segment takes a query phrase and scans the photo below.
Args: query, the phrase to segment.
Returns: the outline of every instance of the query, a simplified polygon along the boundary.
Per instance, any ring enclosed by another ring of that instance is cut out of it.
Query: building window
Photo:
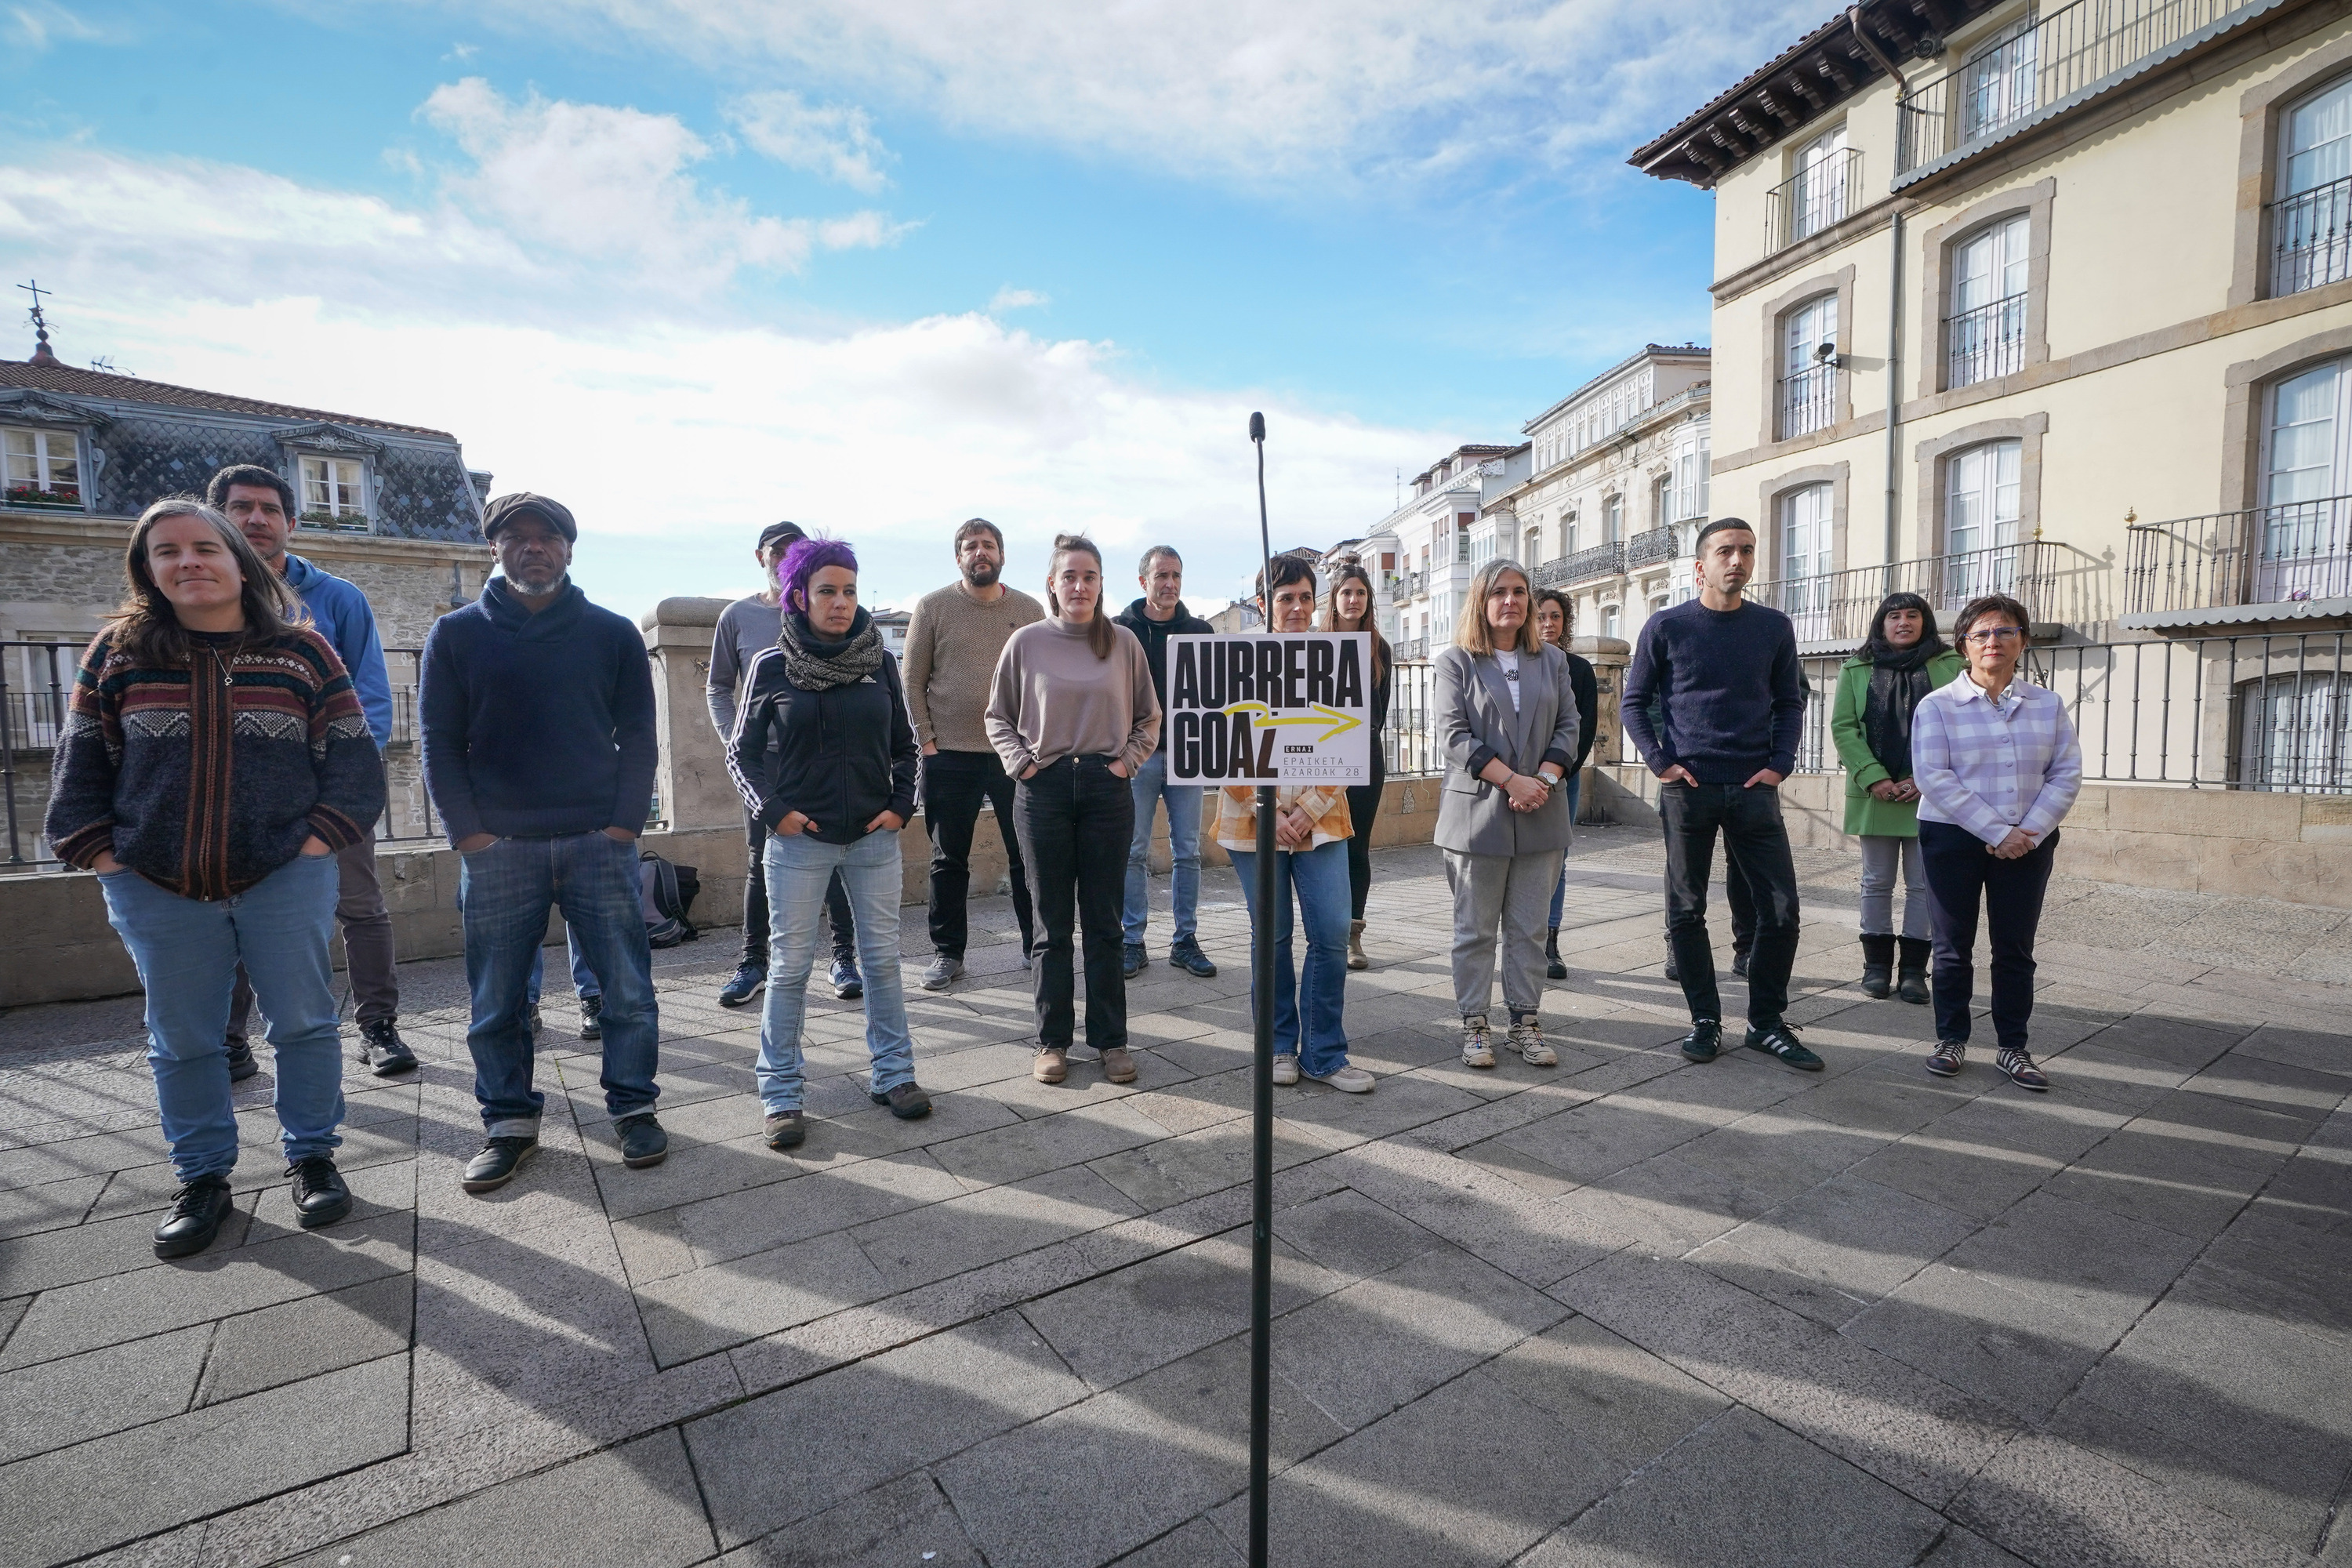
[[[1575,554],[1579,547],[1579,513],[1573,510],[1564,513],[1560,526],[1561,539],[1560,553],[1563,557]]]
[[[2263,502],[2252,532],[2256,552],[2252,602],[2263,605],[2352,595],[2352,361],[2339,360],[2304,371],[2277,384],[2272,392],[2266,436]]]
[[[1601,614],[1602,637],[1616,638],[1620,637],[1621,618],[1620,605],[1607,605],[1602,607]]]
[[[1522,564],[1532,565],[1540,562],[1540,527],[1531,526],[1526,530],[1524,537],[1524,553],[1521,559]]]
[[[2273,217],[2273,294],[2280,297],[2352,277],[2352,78],[2347,78],[2303,102],[2284,117]]]
[[[1472,560],[1471,531],[1475,520],[1475,513],[1456,513],[1456,546],[1454,559],[1456,563],[1466,563]]]
[[[1989,593],[2014,593],[2017,573],[2017,536],[2020,513],[2022,442],[2005,438],[1962,449],[1947,460],[1946,532],[1942,599],[1954,609],[1970,598]]]
[[[1673,521],[1673,476],[1669,473],[1654,477],[1651,486],[1651,524],[1654,529],[1667,527]]]
[[[1830,636],[1830,575],[1834,570],[1833,485],[1820,481],[1790,491],[1779,500],[1780,542],[1780,576],[1783,579],[1780,607],[1792,619],[1800,640],[1819,641]]]
[[[1675,521],[1687,521],[1705,517],[1708,507],[1710,439],[1708,431],[1702,426],[1696,447],[1678,453],[1675,458]]]
[[[2030,15],[1986,46],[1969,60],[1963,69],[1960,140],[1965,142],[1993,135],[2034,111],[2038,102],[2038,34]]]
[[[1837,375],[1838,295],[1832,290],[1803,302],[1783,317],[1779,405],[1781,438],[1791,438],[1824,428],[1833,422]]]
[[[2261,791],[2336,793],[2352,790],[2352,677],[2330,670],[2284,672],[2240,685],[2240,787]]]
[[[1849,167],[1846,128],[1843,124],[1811,142],[1796,156],[1790,213],[1790,242],[1809,237],[1842,220],[1847,215],[1850,194],[1845,177]]]
[[[2021,213],[1994,222],[1954,246],[1948,331],[1947,387],[1957,388],[2012,374],[2023,367],[2026,342],[2030,219]]]
[[[79,463],[79,437],[74,432],[42,429],[9,428],[0,433],[0,479],[5,479],[5,503],[11,505],[81,507],[83,499]]]
[[[304,456],[299,460],[301,480],[301,516],[304,521],[332,521],[365,519],[362,463],[354,459]]]
[[[1622,494],[1609,496],[1603,502],[1603,543],[1620,542],[1623,536],[1623,521],[1624,501]]]

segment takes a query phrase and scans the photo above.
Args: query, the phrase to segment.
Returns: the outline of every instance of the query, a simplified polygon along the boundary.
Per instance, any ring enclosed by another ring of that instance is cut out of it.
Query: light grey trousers
[[[1930,907],[1918,838],[1886,836],[1861,836],[1862,858],[1860,887],[1860,931],[1865,935],[1894,935],[1893,902],[1898,859],[1905,889],[1903,936],[1921,940],[1931,938]]]
[[[1515,1015],[1539,1011],[1545,963],[1543,942],[1551,893],[1560,876],[1564,849],[1511,857],[1473,855],[1446,850],[1444,858],[1454,910],[1451,973],[1459,1014],[1466,1016],[1488,1012],[1496,965],[1498,925],[1503,990],[1507,1007]]]

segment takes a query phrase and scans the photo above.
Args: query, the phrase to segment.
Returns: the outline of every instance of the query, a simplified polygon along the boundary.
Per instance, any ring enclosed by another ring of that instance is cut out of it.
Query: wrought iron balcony
[[[1678,530],[1671,524],[1636,534],[1623,542],[1624,568],[1628,570],[1675,559],[1678,552]]]
[[[2336,496],[2129,526],[2126,563],[2126,615],[2141,616],[2257,605],[2286,606],[2352,597],[2352,496]]]
[[[1561,586],[1622,574],[1625,564],[1625,544],[1622,542],[1608,542],[1547,562],[1535,568],[1535,587]]]
[[[1890,592],[1910,591],[1927,599],[1944,622],[1973,597],[1999,592],[2021,600],[2038,621],[2073,619],[2076,613],[2061,588],[2071,569],[2066,547],[2049,541],[2025,541],[1967,552],[1793,578],[1749,583],[1744,596],[1790,616],[1801,644],[1859,643],[1865,638],[1877,606]]]
[[[2273,250],[2271,292],[2273,297],[2283,297],[2352,277],[2352,177],[2344,178],[2270,204],[2270,230]]]
[[[1771,255],[1829,227],[1844,218],[1857,205],[1863,190],[1860,149],[1842,149],[1805,167],[1768,193],[1766,253]]]
[[[1951,317],[1948,322],[1946,388],[1958,388],[2014,373],[2024,366],[2027,295],[2017,293]]]
[[[1780,439],[1790,439],[1822,429],[1833,423],[1839,372],[1834,359],[1815,363],[1800,372],[1780,378],[1776,385]]]
[[[1390,589],[1391,605],[1404,605],[1422,594],[1425,589],[1426,574],[1418,573],[1405,573],[1395,575]]]
[[[1393,645],[1397,658],[1402,662],[1416,662],[1426,658],[1428,651],[1428,640],[1425,637],[1401,641]]]

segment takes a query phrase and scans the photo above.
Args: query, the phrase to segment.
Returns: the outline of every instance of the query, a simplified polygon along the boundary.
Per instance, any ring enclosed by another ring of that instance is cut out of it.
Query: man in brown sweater
[[[909,712],[922,752],[922,810],[932,847],[928,924],[937,956],[919,980],[924,989],[941,990],[962,972],[966,943],[970,849],[983,798],[994,813],[1007,860],[1024,965],[1028,968],[1034,933],[1032,902],[1013,819],[1013,784],[991,745],[982,722],[997,658],[1013,632],[1045,617],[1039,602],[1001,582],[1004,553],[1001,530],[976,517],[960,526],[952,542],[960,580],[920,599],[912,613],[901,665]]]

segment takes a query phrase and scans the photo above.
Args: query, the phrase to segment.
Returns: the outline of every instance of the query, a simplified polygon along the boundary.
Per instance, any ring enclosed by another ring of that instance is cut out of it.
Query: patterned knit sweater
[[[100,633],[85,654],[55,758],[46,833],[62,860],[87,870],[109,849],[121,864],[184,898],[213,901],[241,892],[295,858],[313,834],[337,850],[362,840],[384,806],[385,788],[381,762],[352,681],[330,645],[306,626],[273,641],[232,650],[228,635],[191,634],[192,658],[177,666],[137,664],[112,649],[110,633]]]

